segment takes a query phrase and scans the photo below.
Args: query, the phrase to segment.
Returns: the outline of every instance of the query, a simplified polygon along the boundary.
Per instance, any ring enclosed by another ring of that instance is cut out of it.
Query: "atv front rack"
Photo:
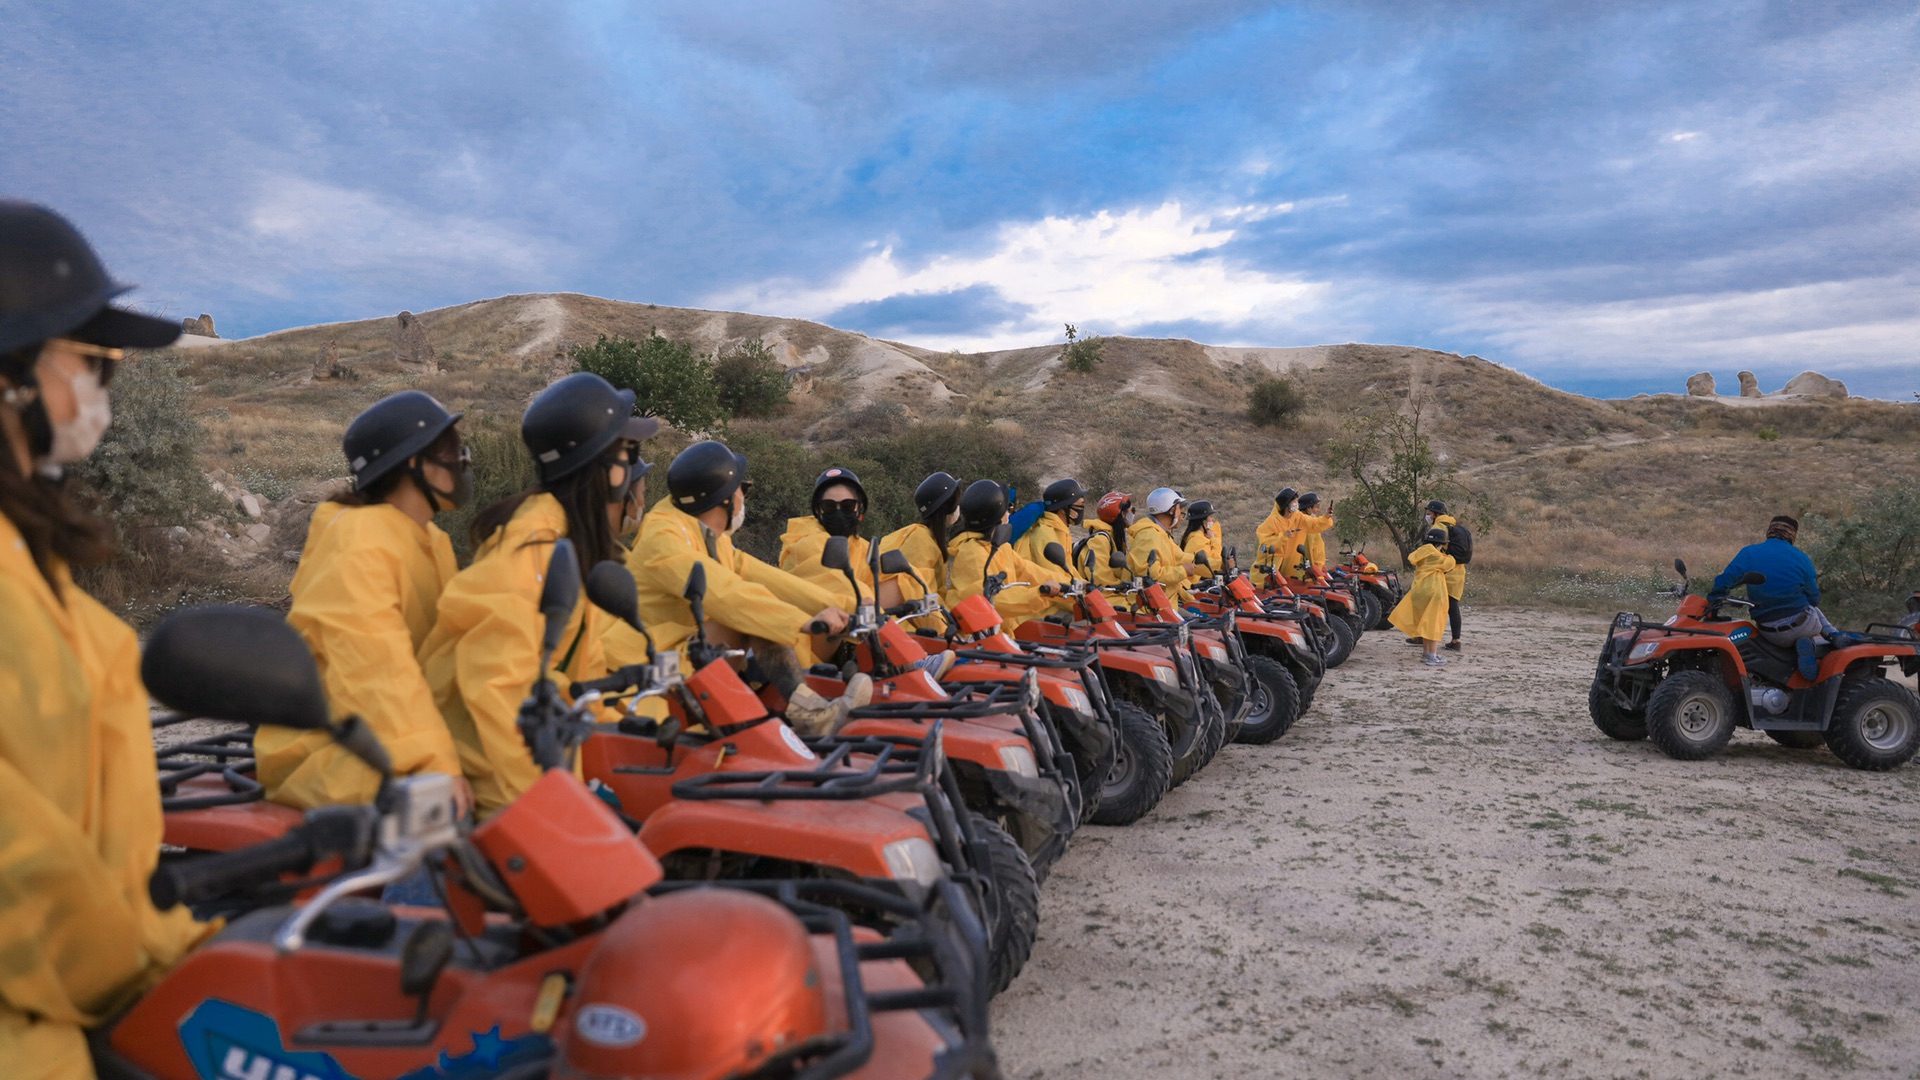
[[[158,752],[156,763],[164,813],[256,802],[264,798],[264,789],[256,778],[251,732],[244,729],[168,745]],[[164,713],[153,718],[152,725],[156,732],[188,722],[194,718]],[[216,775],[226,790],[208,782],[196,784],[191,782]]]
[[[674,797],[685,801],[743,799],[759,801],[858,801],[881,795],[930,789],[938,784],[944,758],[941,753],[917,753],[898,742],[879,736],[815,739],[815,753],[825,751],[817,765],[804,768],[731,772],[717,771],[681,780],[671,786]],[[941,732],[937,721],[923,740],[937,750]],[[857,754],[869,757],[863,762],[853,760]]]

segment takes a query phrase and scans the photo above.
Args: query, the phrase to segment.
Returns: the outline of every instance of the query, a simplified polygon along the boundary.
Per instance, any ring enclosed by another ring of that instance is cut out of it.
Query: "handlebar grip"
[[[824,620],[815,619],[806,625],[806,633],[813,635],[825,635],[830,633],[831,629],[828,623]]]
[[[164,912],[180,904],[189,904],[225,895],[241,887],[274,881],[285,873],[306,871],[317,860],[314,845],[305,826],[299,826],[277,839],[228,852],[212,854],[159,866],[149,879],[149,895],[155,906]]]
[[[608,675],[598,679],[572,683],[569,687],[569,696],[576,701],[587,693],[599,692],[604,695],[617,693],[633,688],[636,680],[629,668],[622,668]]]
[[[899,618],[907,616],[914,611],[917,602],[907,601],[884,610],[884,614],[893,618]]]

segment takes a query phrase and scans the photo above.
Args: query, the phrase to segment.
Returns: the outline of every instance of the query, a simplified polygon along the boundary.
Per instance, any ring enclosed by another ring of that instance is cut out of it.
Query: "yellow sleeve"
[[[1009,621],[1021,621],[1050,613],[1056,605],[1056,601],[1039,593],[1039,586],[1054,579],[1055,575],[1021,557],[1019,553],[1008,545],[995,558],[996,572],[1003,571],[1008,574],[1008,583],[1026,581],[1026,585],[1010,585],[999,592],[993,600],[994,608]]]
[[[473,725],[474,745],[463,759],[465,770],[476,785],[488,781],[497,790],[497,802],[503,806],[538,781],[540,773],[517,727],[518,711],[537,675],[544,620],[538,608],[538,570],[528,561],[550,549],[543,546],[516,552],[502,552],[492,557],[524,563],[524,579],[530,590],[472,588],[481,583],[456,579],[441,599],[440,618],[468,627],[453,645],[454,683]],[[556,660],[571,646],[573,626],[559,644]]]
[[[1300,523],[1301,528],[1306,534],[1317,535],[1325,532],[1334,525],[1334,518],[1331,514],[1320,516],[1309,515],[1304,517]]]
[[[795,620],[795,626],[827,607],[841,607],[844,611],[851,608],[839,603],[839,597],[827,588],[763,562],[752,555],[735,550],[735,569],[740,579],[764,589],[780,601],[801,612],[800,618]],[[844,577],[840,577],[842,588],[846,588]]]
[[[698,556],[693,549],[667,538],[659,538],[665,542],[645,543],[645,536],[628,564],[635,574],[642,594],[681,596],[694,564],[702,561],[706,565],[707,591],[703,606],[707,619],[741,633],[780,645],[794,645],[799,639],[801,625],[817,610],[804,612],[774,595],[769,589],[747,580],[722,563]]]

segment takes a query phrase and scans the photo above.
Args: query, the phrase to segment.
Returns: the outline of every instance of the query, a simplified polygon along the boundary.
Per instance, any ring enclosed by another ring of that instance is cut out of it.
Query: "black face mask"
[[[857,533],[862,519],[858,512],[835,508],[818,514],[817,518],[824,529],[830,536],[843,537],[851,537]]]
[[[1084,507],[1074,506],[1066,509],[1064,516],[1066,523],[1070,526],[1080,525],[1084,519]]]
[[[464,459],[455,466],[455,484],[450,491],[437,488],[426,478],[423,466],[413,466],[408,472],[427,496],[431,510],[436,514],[459,508],[471,502],[474,490],[474,483],[470,465]]]

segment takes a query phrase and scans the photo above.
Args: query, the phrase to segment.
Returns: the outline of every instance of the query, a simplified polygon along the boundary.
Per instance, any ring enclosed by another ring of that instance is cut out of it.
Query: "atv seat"
[[[1798,670],[1798,658],[1797,645],[1781,646],[1766,641],[1757,630],[1738,645],[1743,660],[1750,672],[1784,687]],[[1828,642],[1816,646],[1816,657],[1824,658],[1833,646]]]

